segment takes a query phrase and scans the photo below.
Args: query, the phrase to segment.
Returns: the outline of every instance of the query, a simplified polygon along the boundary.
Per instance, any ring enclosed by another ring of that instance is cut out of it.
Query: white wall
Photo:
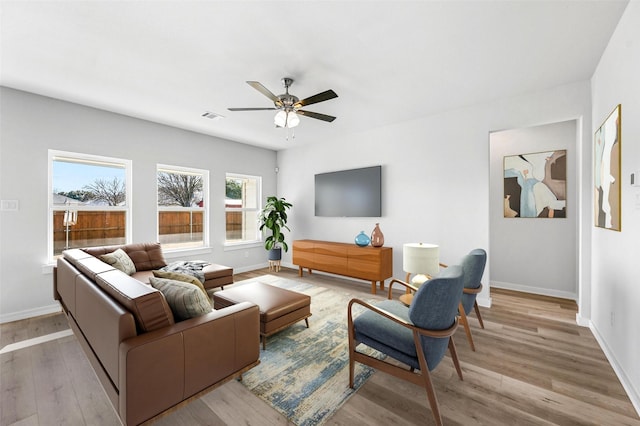
[[[268,195],[276,192],[276,152],[207,136],[103,111],[1,87],[0,166],[0,200],[19,200],[19,211],[2,211],[0,218],[0,322],[24,318],[58,309],[52,295],[52,276],[49,268],[42,268],[47,262],[47,221],[48,149],[68,151],[130,159],[133,164],[133,242],[156,241],[156,167],[158,163],[210,170],[210,236],[211,250],[188,256],[229,265],[239,270],[266,265],[266,256],[262,246],[232,251],[223,249],[225,234],[224,199],[226,172],[263,176],[263,194]]]
[[[576,155],[577,119],[558,123],[493,132],[490,136],[490,226],[491,278],[492,286],[540,294],[577,300],[578,290],[577,272],[578,258],[577,235],[578,201],[576,165],[579,161]],[[566,218],[543,219],[537,218],[504,218],[504,157],[507,156],[557,150],[567,150],[567,179]],[[541,272],[545,278],[540,280]]]
[[[591,81],[593,109],[591,136],[617,104],[622,104],[621,139],[622,165],[622,184],[621,233],[601,228],[594,228],[592,242],[593,255],[592,270],[592,308],[591,325],[595,333],[622,381],[636,408],[640,413],[640,364],[638,360],[640,352],[640,334],[637,330],[640,319],[640,281],[638,271],[640,232],[640,187],[630,185],[630,174],[640,169],[640,62],[640,2],[630,2],[604,53]],[[590,189],[593,193],[593,185],[590,180]]]
[[[462,256],[478,246],[489,250],[489,135],[490,131],[582,118],[582,126],[590,130],[590,102],[588,82],[580,82],[547,91],[470,107],[357,134],[353,134],[322,144],[289,149],[278,154],[278,192],[294,204],[291,215],[291,240],[305,238],[350,242],[360,230],[371,231],[378,221],[385,236],[385,245],[394,249],[394,277],[405,277],[402,268],[402,245],[407,242],[426,242],[439,244],[441,248],[441,261],[450,264],[458,262]],[[383,164],[383,213],[381,218],[314,218],[314,173],[366,166]],[[490,305],[488,267],[483,280],[485,288],[479,297],[479,304]],[[284,256],[284,262],[291,265],[291,251]],[[548,278],[541,274],[538,278],[542,281]]]

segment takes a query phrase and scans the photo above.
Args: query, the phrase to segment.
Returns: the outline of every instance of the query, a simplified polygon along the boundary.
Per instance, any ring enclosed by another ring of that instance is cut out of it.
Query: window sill
[[[50,263],[42,264],[41,269],[43,275],[51,274],[53,273],[53,269],[56,265],[58,263],[54,262],[52,262]]]
[[[254,241],[250,242],[234,243],[229,243],[224,245],[224,251],[228,251],[241,250],[249,248],[259,247],[263,247],[263,243],[260,241]]]
[[[163,250],[163,254],[165,259],[169,259],[183,257],[188,256],[209,254],[212,253],[212,248],[207,246],[208,247],[202,247],[182,249],[167,250]]]

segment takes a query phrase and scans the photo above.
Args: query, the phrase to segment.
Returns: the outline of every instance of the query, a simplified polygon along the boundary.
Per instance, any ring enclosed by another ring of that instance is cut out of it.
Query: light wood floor
[[[576,304],[570,301],[492,289],[492,309],[481,309],[486,329],[480,329],[473,313],[470,320],[477,351],[471,352],[462,329],[456,333],[455,340],[462,366],[464,381],[458,379],[450,359],[446,357],[432,373],[445,425],[640,425],[640,420],[590,330],[575,325]],[[115,425],[119,422],[75,338],[68,336],[1,355],[1,425]],[[328,421],[328,425],[429,425],[434,423],[423,389],[377,371],[368,382]],[[288,425],[288,420],[245,389],[242,384],[232,381],[158,420],[157,425]],[[65,318],[61,314],[41,317],[0,325],[0,348],[12,343],[68,329]],[[324,287],[351,288],[368,295],[370,285],[317,274],[305,275],[304,280]],[[236,281],[270,273],[266,269],[236,275]],[[283,268],[277,275],[297,279],[297,271]]]

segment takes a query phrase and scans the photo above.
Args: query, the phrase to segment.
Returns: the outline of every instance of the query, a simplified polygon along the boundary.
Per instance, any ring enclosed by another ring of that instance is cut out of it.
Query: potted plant
[[[271,231],[271,234],[265,239],[264,248],[269,251],[269,260],[281,260],[281,249],[288,251],[288,246],[284,239],[283,229],[290,230],[286,225],[287,221],[287,210],[292,207],[292,204],[286,201],[285,198],[278,198],[274,196],[269,196],[267,201],[260,214],[259,219],[260,226],[258,230],[262,231],[264,227]]]

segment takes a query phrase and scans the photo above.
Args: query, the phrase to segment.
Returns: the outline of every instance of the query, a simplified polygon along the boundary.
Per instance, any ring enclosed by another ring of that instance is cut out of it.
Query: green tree
[[[242,185],[238,181],[230,179],[226,179],[226,197],[229,199],[233,199],[237,200],[242,198]]]

